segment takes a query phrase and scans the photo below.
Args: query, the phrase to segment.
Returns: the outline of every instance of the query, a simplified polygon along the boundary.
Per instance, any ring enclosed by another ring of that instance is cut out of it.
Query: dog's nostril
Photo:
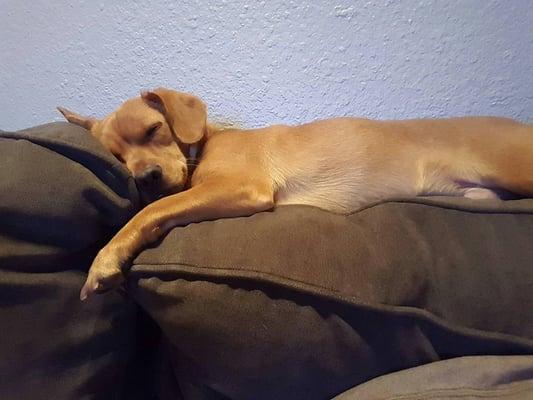
[[[158,165],[150,165],[143,170],[135,179],[143,186],[148,187],[158,183],[162,177],[162,168]]]
[[[157,166],[155,166],[150,172],[151,177],[153,181],[157,181],[161,178],[162,174],[162,172],[161,167]]]

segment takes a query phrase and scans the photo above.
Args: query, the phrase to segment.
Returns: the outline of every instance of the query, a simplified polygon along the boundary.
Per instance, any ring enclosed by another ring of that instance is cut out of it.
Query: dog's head
[[[142,92],[140,97],[127,100],[116,110],[101,120],[85,117],[60,107],[57,108],[65,117],[70,122],[86,128],[120,161],[127,167],[135,179],[144,201],[148,203],[160,197],[181,191],[186,183],[188,175],[187,158],[189,147],[201,141],[206,132],[206,106],[199,98],[190,94],[160,88],[153,91]]]

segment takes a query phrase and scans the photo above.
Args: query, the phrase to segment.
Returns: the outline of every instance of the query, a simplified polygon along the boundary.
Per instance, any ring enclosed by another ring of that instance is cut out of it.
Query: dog
[[[86,128],[121,162],[127,167],[137,182],[145,207],[126,224],[96,256],[80,294],[81,300],[120,286],[133,257],[146,246],[158,240],[174,227],[207,220],[247,216],[288,204],[307,204],[337,213],[352,212],[374,203],[392,198],[427,195],[462,196],[474,199],[496,199],[501,191],[523,197],[533,197],[533,125],[497,117],[473,117],[385,121],[356,118],[339,118],[317,121],[296,126],[277,125],[251,130],[223,129],[208,123],[206,106],[201,99],[191,94],[160,88],[126,101],[115,111],[100,120],[80,115],[63,108],[57,107],[68,121]]]

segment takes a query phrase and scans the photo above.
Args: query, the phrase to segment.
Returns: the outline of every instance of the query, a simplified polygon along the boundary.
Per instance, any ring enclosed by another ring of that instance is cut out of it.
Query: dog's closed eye
[[[125,161],[121,155],[117,153],[112,153],[113,155],[119,162],[124,163],[125,163]]]
[[[144,138],[144,140],[148,141],[152,139],[162,125],[162,123],[161,122],[157,122],[149,127],[146,131]]]

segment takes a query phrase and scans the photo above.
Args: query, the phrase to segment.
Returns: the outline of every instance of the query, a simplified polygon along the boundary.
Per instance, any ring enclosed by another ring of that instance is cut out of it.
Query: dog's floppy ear
[[[159,88],[152,91],[141,92],[141,96],[148,105],[161,111],[180,141],[186,144],[193,144],[199,142],[203,137],[206,131],[207,113],[205,104],[197,97],[193,95],[163,88]]]
[[[80,115],[65,108],[61,107],[57,107],[57,109],[65,118],[69,122],[75,124],[84,128],[92,132],[92,129],[98,121],[97,119]]]

